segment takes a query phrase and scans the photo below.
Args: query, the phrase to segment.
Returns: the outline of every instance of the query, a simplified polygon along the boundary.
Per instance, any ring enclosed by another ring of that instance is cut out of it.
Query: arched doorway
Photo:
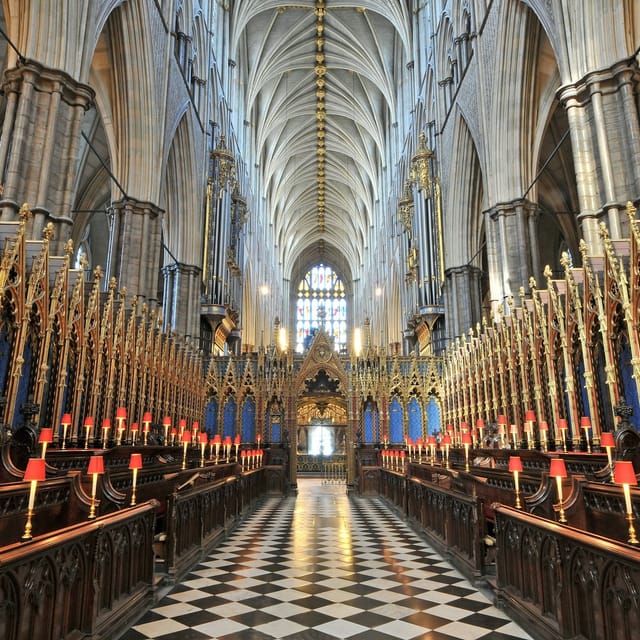
[[[350,439],[346,391],[346,376],[343,365],[333,347],[331,339],[324,330],[320,330],[314,337],[312,344],[301,368],[296,387],[296,408],[295,445],[291,451],[296,475],[306,475],[325,476],[330,473],[332,478],[339,477],[347,481],[348,456],[353,454]]]

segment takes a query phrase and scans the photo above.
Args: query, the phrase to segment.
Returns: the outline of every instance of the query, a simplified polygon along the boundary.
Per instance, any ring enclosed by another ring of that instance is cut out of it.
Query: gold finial
[[[32,213],[29,207],[29,204],[25,202],[21,207],[19,211],[19,216],[22,223],[26,223],[27,220],[31,218],[32,214]]]
[[[48,242],[53,238],[54,234],[54,229],[53,225],[50,221],[43,229],[42,231],[42,235],[45,241]]]
[[[561,265],[566,269],[569,268],[571,261],[570,262],[569,254],[565,251],[563,251],[560,260]],[[586,245],[585,243],[585,247],[586,249]],[[581,244],[581,248],[582,250],[582,246]]]
[[[525,296],[525,290],[524,286],[520,286],[519,291],[519,297],[522,298]]]
[[[531,276],[529,279],[529,285],[530,289],[535,290],[537,287],[537,283],[535,278]]]
[[[628,201],[626,205],[626,211],[629,218],[631,222],[635,222],[635,215],[637,210],[636,208],[631,201]],[[1,185],[0,187],[0,196],[1,194]]]
[[[127,293],[127,289],[126,287],[122,287],[120,290],[120,295],[122,298],[126,297]]]
[[[99,265],[97,266],[96,266],[93,272],[94,280],[98,280],[103,277],[104,274],[102,269]]]
[[[65,255],[70,256],[73,252],[73,241],[72,239],[68,239],[64,245],[64,251]]]
[[[588,250],[587,245],[584,239],[579,240],[579,250],[582,256],[583,262],[586,260],[587,250]],[[567,254],[567,261],[569,264],[569,259]]]
[[[598,226],[599,226],[599,229],[601,237],[605,240],[609,238],[609,234],[608,229],[605,223],[601,221]]]
[[[117,287],[117,281],[115,277],[111,277],[110,282],[109,280],[109,285],[108,287],[110,291],[115,291],[115,290]]]
[[[553,273],[549,264],[548,263],[545,267],[544,271],[544,275],[548,280],[552,278]]]

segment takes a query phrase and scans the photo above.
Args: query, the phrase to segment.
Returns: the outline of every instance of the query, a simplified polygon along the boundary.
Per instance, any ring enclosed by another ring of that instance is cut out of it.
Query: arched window
[[[301,353],[308,348],[318,328],[323,327],[327,334],[333,337],[335,349],[339,351],[346,350],[347,342],[347,316],[345,290],[343,282],[331,267],[320,264],[311,269],[299,283],[296,312],[296,352]]]

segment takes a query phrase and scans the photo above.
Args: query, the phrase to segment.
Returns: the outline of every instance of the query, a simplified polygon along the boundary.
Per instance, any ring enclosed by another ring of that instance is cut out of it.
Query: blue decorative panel
[[[244,401],[242,409],[242,429],[241,440],[245,443],[253,443],[255,440],[255,424],[256,410],[254,398],[249,398]]]
[[[374,443],[373,422],[373,403],[367,402],[365,406],[363,418],[364,428],[364,443]]]
[[[274,442],[280,442],[281,438],[280,431],[280,423],[274,421],[271,425],[271,441]]]
[[[210,436],[212,436],[218,433],[218,426],[217,422],[218,410],[218,405],[217,400],[211,399],[206,406],[205,413],[205,429]]]
[[[389,411],[390,415],[390,430],[389,439],[390,443],[395,444],[404,443],[403,428],[403,411],[402,406],[398,398],[394,397],[391,402]]]
[[[8,334],[6,324],[0,329],[0,390],[5,388],[7,374],[11,357],[11,345],[8,340]]]
[[[428,401],[426,410],[427,412],[427,435],[434,435],[442,430],[441,420],[440,407],[435,397],[431,396]]]
[[[224,406],[223,427],[223,436],[228,436],[235,437],[236,429],[237,406],[235,401],[233,398],[229,398]]]
[[[632,377],[633,371],[631,363],[631,353],[628,341],[625,339],[622,344],[622,348],[620,356],[620,365],[622,382],[624,397],[626,404],[630,405],[633,409],[632,417],[630,420],[638,429],[638,420],[640,420],[640,404],[638,396],[638,390],[636,381]]]
[[[13,417],[12,425],[14,429],[22,425],[24,421],[24,416],[20,413],[20,409],[23,403],[27,402],[28,398],[30,376],[33,363],[33,351],[31,343],[26,342],[23,354],[24,358],[24,362],[17,391],[16,406],[16,410]],[[59,425],[60,433],[60,437],[62,437],[62,427]]]
[[[415,442],[417,438],[422,438],[422,410],[421,406],[415,397],[412,397],[407,407],[408,415],[408,436]]]

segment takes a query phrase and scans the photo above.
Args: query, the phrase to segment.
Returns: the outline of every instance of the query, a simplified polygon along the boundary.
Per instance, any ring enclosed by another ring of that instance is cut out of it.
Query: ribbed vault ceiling
[[[303,0],[294,4],[268,0],[242,0],[234,4],[231,39],[252,133],[256,161],[265,200],[265,215],[270,215],[279,254],[286,275],[301,264],[301,256],[328,256],[326,261],[349,266],[351,278],[362,265],[376,200],[381,196],[391,127],[396,118],[398,78],[410,56],[410,17],[403,2],[397,0],[348,2]],[[324,171],[324,217],[321,210],[321,167]],[[319,139],[324,146],[324,163],[319,162]],[[319,126],[319,111],[324,111],[323,125]],[[319,95],[325,106],[319,109]],[[326,67],[326,72],[318,71],[320,65]]]

